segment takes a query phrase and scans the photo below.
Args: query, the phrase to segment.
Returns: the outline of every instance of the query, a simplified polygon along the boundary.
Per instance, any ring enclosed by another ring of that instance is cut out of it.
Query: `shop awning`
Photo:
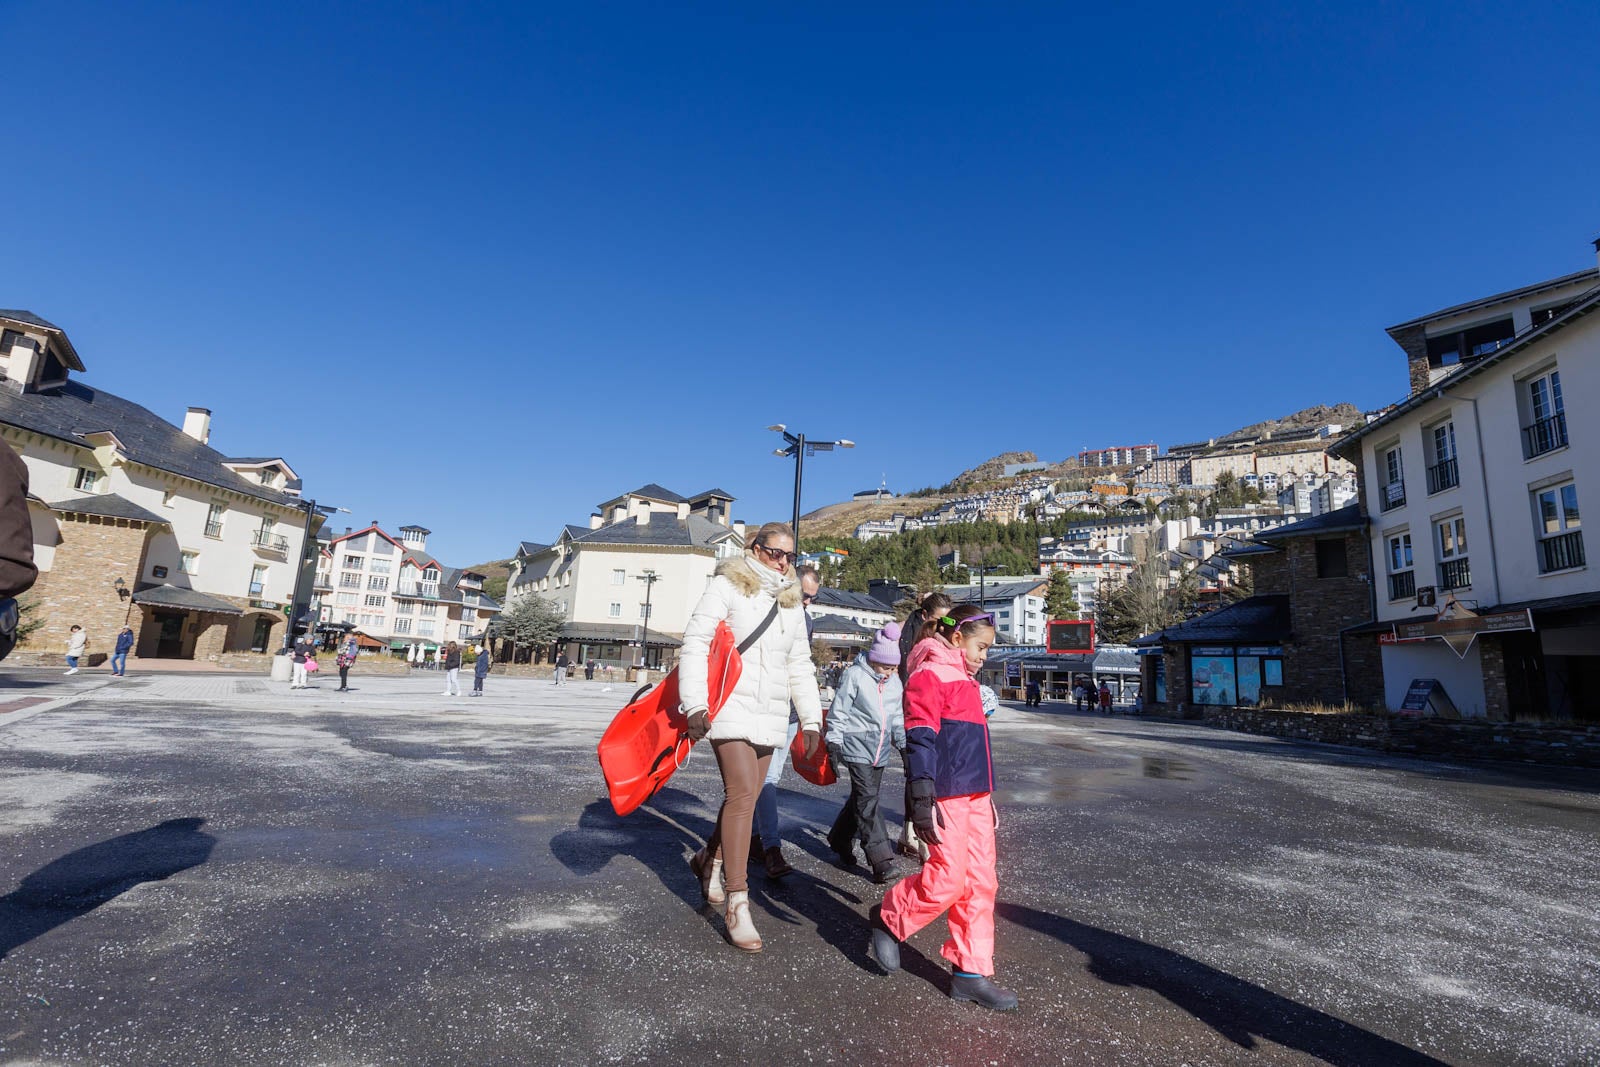
[[[228,602],[196,590],[167,585],[156,585],[137,590],[132,595],[132,602],[145,606],[197,611],[205,613],[242,616],[245,611]]]

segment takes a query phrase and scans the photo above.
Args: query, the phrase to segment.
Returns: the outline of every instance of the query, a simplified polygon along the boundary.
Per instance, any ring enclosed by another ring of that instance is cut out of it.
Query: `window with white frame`
[[[648,605],[641,603],[639,606],[639,612],[638,617],[642,620],[647,620],[653,612],[653,605]]]
[[[390,574],[393,562],[390,558],[373,556],[371,560],[370,572],[376,574]]]
[[[1455,515],[1434,523],[1434,546],[1438,563],[1438,587],[1444,590],[1464,589],[1472,584],[1467,553],[1467,543],[1464,516]]]
[[[474,631],[474,627],[467,625],[461,625],[459,628],[459,638],[462,640],[470,639],[473,635]]]
[[[438,567],[430,566],[424,569],[422,580],[425,582],[430,582],[435,583],[439,581],[440,573]]]
[[[1405,599],[1415,595],[1412,542],[1409,531],[1397,531],[1386,535],[1386,548],[1389,590],[1389,600]]]
[[[361,584],[361,575],[358,573],[347,573],[341,573],[340,584],[340,588],[353,589],[360,588]]]
[[[180,572],[192,575],[198,573],[198,561],[199,553],[194,551],[182,551],[180,555]]]
[[[1523,383],[1528,423],[1523,428],[1524,456],[1529,459],[1568,445],[1568,439],[1559,369],[1551,369]]]
[[[360,570],[364,568],[365,562],[365,557],[346,554],[343,558],[342,563],[342,568],[346,570]]]
[[[626,569],[612,569],[611,574],[611,585],[624,585],[626,582]]]
[[[341,592],[336,595],[336,604],[340,606],[352,607],[357,605],[359,596],[355,593]]]
[[[1453,421],[1446,420],[1425,429],[1424,436],[1429,445],[1430,456],[1427,477],[1428,493],[1433,494],[1455,487],[1459,482],[1459,475]]]
[[[435,625],[433,621],[423,620],[418,623],[417,632],[420,636],[431,637],[435,635]]]
[[[375,607],[384,607],[386,599],[383,594],[369,594],[365,596],[364,602],[366,606]]]
[[[394,623],[394,632],[398,634],[409,634],[411,631],[412,620],[408,618],[397,618]]]
[[[389,578],[375,575],[368,578],[367,588],[370,590],[387,590]]]
[[[268,567],[261,564],[252,565],[252,570],[249,588],[250,595],[258,597],[262,595],[266,580]]]
[[[1566,481],[1534,490],[1533,494],[1540,573],[1547,573],[1584,566],[1586,561],[1582,535],[1577,489],[1575,481]]]
[[[615,618],[620,618],[622,613],[622,604],[619,602],[611,602],[608,608],[608,617]]]
[[[422,602],[419,607],[419,612],[422,617],[433,617],[437,615],[439,605],[434,602]]]
[[[407,600],[397,600],[395,605],[396,615],[412,615],[415,611],[415,606],[414,602]]]
[[[1406,504],[1402,451],[1400,445],[1396,444],[1380,450],[1379,459],[1381,485],[1380,494],[1380,509],[1386,511]]]
[[[101,472],[88,468],[78,468],[76,474],[74,485],[76,489],[86,493],[98,493],[104,479]]]
[[[205,529],[205,536],[213,538],[221,538],[223,534],[223,521],[226,511],[226,504],[219,502],[212,502],[209,506]]]

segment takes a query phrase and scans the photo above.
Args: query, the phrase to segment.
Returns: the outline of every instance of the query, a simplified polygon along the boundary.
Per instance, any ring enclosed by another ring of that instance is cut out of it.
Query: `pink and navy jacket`
[[[904,709],[909,779],[932,779],[936,797],[945,798],[988,793],[994,790],[992,754],[987,723],[977,683],[968,673],[962,652],[942,641],[933,638],[919,643],[913,655],[917,661],[905,688]]]

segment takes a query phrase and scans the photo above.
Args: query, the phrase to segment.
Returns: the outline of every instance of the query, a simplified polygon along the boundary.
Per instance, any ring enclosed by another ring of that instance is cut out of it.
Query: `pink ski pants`
[[[994,907],[997,890],[995,830],[996,816],[990,793],[937,800],[937,807],[942,819],[939,844],[928,842],[929,856],[920,873],[897,882],[886,894],[881,905],[881,917],[891,933],[902,942],[948,909],[949,937],[940,952],[955,968],[987,976],[994,975]]]

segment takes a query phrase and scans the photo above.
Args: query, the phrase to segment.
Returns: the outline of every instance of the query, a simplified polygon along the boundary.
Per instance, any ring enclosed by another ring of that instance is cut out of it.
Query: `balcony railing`
[[[1412,570],[1389,575],[1388,579],[1390,600],[1400,600],[1415,597],[1415,578]]]
[[[216,539],[220,539],[223,534],[223,527],[221,522],[207,521],[204,532],[206,537]]]
[[[1381,510],[1385,512],[1406,505],[1406,497],[1403,479],[1383,485],[1381,493]]]
[[[277,535],[265,530],[258,530],[252,536],[252,546],[264,551],[287,556],[289,545],[287,537],[281,535]]]
[[[1455,487],[1459,484],[1459,478],[1457,462],[1456,458],[1449,458],[1427,468],[1428,493],[1433,494]]]
[[[1539,543],[1540,553],[1540,572],[1544,573],[1584,566],[1586,562],[1581,530],[1574,530],[1562,534],[1542,539]]]
[[[1568,445],[1567,427],[1564,412],[1559,412],[1551,416],[1537,421],[1522,428],[1525,457],[1531,458]]]
[[[1440,589],[1453,590],[1469,587],[1471,583],[1469,560],[1465,558],[1460,558],[1441,562],[1438,569]]]

